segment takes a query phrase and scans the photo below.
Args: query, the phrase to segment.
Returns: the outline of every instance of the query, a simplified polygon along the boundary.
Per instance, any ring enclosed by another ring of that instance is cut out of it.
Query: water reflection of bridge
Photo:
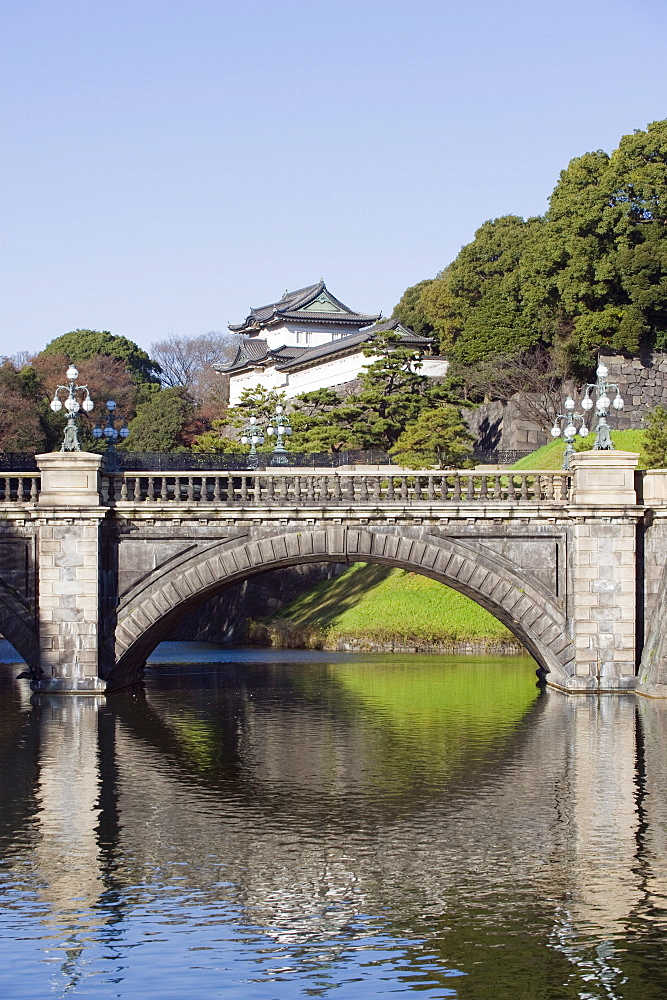
[[[22,775],[9,820],[17,838],[32,843],[33,876],[49,914],[42,918],[52,934],[65,927],[70,960],[106,927],[121,923],[139,903],[144,888],[161,880],[197,891],[201,901],[224,898],[276,940],[297,949],[307,940],[327,941],[346,932],[359,915],[383,911],[387,926],[433,936],[458,966],[471,969],[485,947],[522,912],[533,956],[556,950],[575,964],[591,957],[587,945],[624,943],[653,927],[665,893],[665,811],[662,780],[665,739],[663,715],[653,703],[634,704],[632,698],[570,700],[552,691],[539,698],[521,719],[444,774],[434,754],[430,765],[417,744],[402,742],[402,767],[413,775],[413,788],[396,779],[397,759],[384,751],[395,735],[344,696],[317,703],[308,694],[296,695],[296,705],[237,686],[226,704],[224,725],[207,715],[201,692],[151,693],[147,701],[119,697],[109,709],[90,700],[48,701],[26,712],[20,752],[5,741],[5,784]]]

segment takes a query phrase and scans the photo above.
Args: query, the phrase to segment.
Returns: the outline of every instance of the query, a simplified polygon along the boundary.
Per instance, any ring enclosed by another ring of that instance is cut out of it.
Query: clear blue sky
[[[256,306],[323,276],[332,291],[357,310],[389,313],[407,285],[434,274],[451,260],[485,219],[507,213],[540,214],[561,170],[572,157],[597,147],[612,151],[621,136],[667,115],[667,7],[662,0],[506,0],[335,0],[0,0],[1,211],[0,354],[36,349],[76,326],[112,330],[146,346],[170,333],[186,335],[224,329]]]

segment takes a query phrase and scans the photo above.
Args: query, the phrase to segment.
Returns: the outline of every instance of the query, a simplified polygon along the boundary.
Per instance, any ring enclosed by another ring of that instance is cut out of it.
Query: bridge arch
[[[39,648],[37,636],[37,628],[34,616],[16,594],[4,582],[0,580],[0,632],[11,644],[28,665],[32,673],[37,675],[41,672],[39,668]]]
[[[197,553],[167,572],[159,568],[122,600],[115,614],[115,662],[104,673],[110,688],[124,686],[137,680],[148,655],[174,625],[211,596],[248,578],[271,570],[308,562],[375,562],[412,571],[432,578],[468,596],[495,615],[520,640],[544,670],[551,674],[551,683],[564,686],[574,671],[574,647],[566,628],[565,611],[541,589],[528,583],[505,560],[475,551],[460,539],[421,534],[401,525],[385,530],[335,525],[327,527],[288,531],[251,541],[232,543],[211,555]]]

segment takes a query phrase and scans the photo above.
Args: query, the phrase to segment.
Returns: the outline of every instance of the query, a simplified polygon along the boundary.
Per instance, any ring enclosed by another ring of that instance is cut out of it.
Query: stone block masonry
[[[570,560],[571,588],[568,613],[576,650],[576,672],[571,685],[600,691],[633,688],[635,684],[637,646],[636,639],[637,570],[636,563],[637,518],[634,473],[638,458],[636,453],[591,451],[578,454],[573,459],[576,482],[573,497],[572,513],[575,519],[572,527]]]
[[[85,517],[73,518],[72,511],[55,510],[37,526],[39,621],[38,625],[42,675],[40,686],[44,689],[67,692],[104,690],[104,685],[98,677],[100,523],[106,512],[85,509]]]
[[[38,578],[38,630],[41,668],[40,689],[65,693],[102,691],[106,687],[98,676],[99,642],[100,526],[107,513],[100,505],[99,478],[101,456],[88,453],[52,453],[38,457],[42,474],[42,488],[39,499],[40,513],[37,528]]]
[[[600,357],[609,369],[609,381],[618,385],[625,404],[622,411],[614,411],[610,421],[612,430],[642,429],[647,427],[645,416],[658,406],[667,407],[667,353],[656,351],[635,358],[602,351]],[[463,412],[469,429],[476,437],[476,446],[479,451],[531,451],[550,441],[549,427],[540,425],[526,416],[525,407],[521,405],[521,398],[519,393],[507,402],[494,401],[482,404],[473,410]],[[574,386],[569,385],[563,388],[573,392]]]
[[[635,558],[636,525],[634,521],[619,519],[609,523],[601,523],[594,519],[582,519],[573,526],[573,558],[572,618],[577,660],[576,680],[582,687],[600,690],[633,687],[636,667],[635,636],[635,615],[636,593]]]
[[[644,417],[658,406],[667,407],[667,353],[659,352],[648,353],[640,358],[628,358],[622,355],[603,354],[601,356],[609,370],[609,381],[617,384],[625,403],[624,409],[618,413],[614,413],[612,429],[641,429],[647,426]]]

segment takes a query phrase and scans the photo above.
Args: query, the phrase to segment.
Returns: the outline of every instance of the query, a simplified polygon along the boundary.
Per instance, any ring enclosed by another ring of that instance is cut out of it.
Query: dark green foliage
[[[402,347],[396,334],[391,332],[375,339],[363,349],[368,358],[374,358],[359,377],[360,387],[357,392],[344,398],[332,390],[319,390],[296,399],[292,448],[307,451],[338,451],[348,449],[375,449],[387,451],[396,444],[405,427],[425,409],[436,407],[441,402],[450,401],[449,393],[442,384],[420,374],[420,355],[413,350]]]
[[[77,329],[54,339],[42,350],[41,355],[64,355],[72,364],[79,365],[96,355],[105,355],[122,360],[136,384],[149,383],[158,383],[159,366],[151,360],[148,354],[127,338],[104,331]]]
[[[356,446],[356,440],[351,424],[339,411],[344,401],[334,389],[322,388],[296,397],[293,402],[294,410],[291,416],[293,434],[290,443],[290,450],[302,451],[310,454],[324,452],[334,454],[344,449]]]
[[[421,300],[423,292],[432,284],[432,279],[426,279],[413,286],[408,287],[392,312],[392,318],[398,318],[403,325],[423,336],[432,336],[434,329],[427,317],[424,306]]]
[[[243,445],[240,440],[251,416],[257,417],[257,425],[262,430],[268,425],[275,414],[277,404],[285,407],[285,394],[278,391],[266,389],[259,384],[255,388],[243,390],[238,404],[224,415],[224,419],[213,420],[212,429],[201,434],[195,441],[194,451],[215,451],[233,454],[247,453],[250,449],[250,445]],[[273,445],[268,437],[261,449],[271,450]]]
[[[523,307],[523,277],[519,265],[541,222],[535,219],[525,221],[514,215],[486,222],[476,233],[474,242],[463,248],[451,266],[422,292],[420,304],[437,333],[444,351],[452,353],[463,362],[472,363],[493,353],[512,353],[532,346],[539,336]]]
[[[397,443],[391,450],[391,454],[398,463],[413,468],[424,468],[436,465],[440,468],[461,468],[470,456],[474,439],[469,432],[458,408],[452,405],[445,404],[434,409],[423,410],[413,422],[409,423],[399,438]]]
[[[667,468],[667,410],[659,405],[648,417],[649,428],[645,435],[644,444],[644,452],[648,468]]]
[[[242,444],[240,440],[235,437],[230,436],[228,422],[222,419],[212,421],[211,429],[204,432],[196,437],[192,446],[192,451],[196,453],[246,454],[248,454],[251,446]]]
[[[422,411],[449,400],[449,393],[443,385],[421,374],[420,355],[413,350],[401,347],[395,335],[390,333],[376,340],[363,351],[368,355],[379,357],[368,366],[360,377],[361,390],[342,410],[346,419],[351,423],[359,441],[358,447],[388,450],[396,443],[408,424],[417,418]]]
[[[511,355],[540,344],[552,350],[563,368],[588,369],[602,346],[633,354],[642,348],[667,348],[667,121],[659,121],[622,138],[614,154],[594,150],[572,160],[560,176],[544,217],[526,220],[510,215],[485,223],[458,256],[434,281],[407,290],[403,299],[415,315],[431,325],[439,337],[442,349],[466,365],[496,354]]]
[[[127,449],[139,452],[186,451],[188,442],[187,437],[187,429],[195,414],[195,407],[182,387],[170,387],[150,394],[137,408],[137,416],[129,423],[130,435],[126,443]]]
[[[285,394],[275,390],[267,390],[259,384],[253,389],[245,389],[241,394],[240,401],[234,408],[233,422],[238,426],[245,424],[250,416],[254,414],[259,420],[266,421],[275,414],[276,405],[285,405]]]

